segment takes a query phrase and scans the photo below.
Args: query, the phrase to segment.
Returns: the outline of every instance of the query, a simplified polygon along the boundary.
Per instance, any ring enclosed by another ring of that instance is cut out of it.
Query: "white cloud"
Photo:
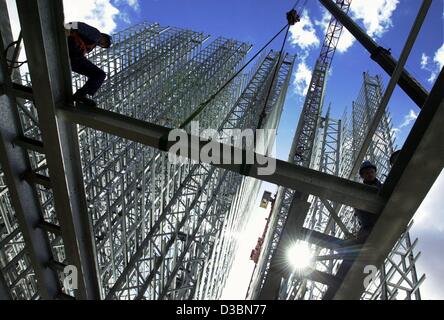
[[[437,63],[440,69],[444,66],[444,43],[436,52],[434,56],[434,62]]]
[[[444,194],[444,169],[437,179],[415,214],[414,219],[414,223],[415,229],[418,229],[422,231],[430,231],[434,230],[440,232],[444,232],[444,210],[442,210],[444,204],[442,195]]]
[[[316,34],[314,26],[310,18],[307,10],[304,10],[300,22],[295,25],[290,27],[290,43],[294,46],[298,46],[302,49],[309,49],[313,47],[319,47],[320,41]]]
[[[444,290],[442,284],[442,275],[444,271],[443,263],[442,246],[444,242],[444,199],[442,195],[444,194],[444,170],[443,170],[422,202],[415,214],[413,220],[415,220],[410,233],[413,238],[419,237],[418,245],[415,250],[416,253],[421,252],[422,254],[416,265],[418,276],[425,272],[426,276],[426,280],[420,289],[423,300],[436,299],[444,299]]]
[[[394,138],[397,138],[400,133],[402,130],[402,129],[407,127],[413,122],[417,119],[418,115],[414,110],[410,110],[408,114],[404,116],[404,118],[402,122],[398,127],[392,128],[391,133]]]
[[[324,33],[325,33],[329,25],[331,19],[331,15],[323,6],[322,8],[323,14],[321,20],[315,20],[314,23],[316,26],[320,27],[323,32]]]
[[[119,15],[119,10],[112,4],[110,0],[78,0],[74,1],[70,0],[63,0],[64,5],[65,19],[67,21],[81,21],[89,24],[97,28],[104,33],[112,33],[116,29],[117,25],[115,20]]]
[[[428,80],[429,83],[433,83],[436,79],[439,73],[444,65],[444,43],[435,53],[432,62],[430,58],[426,53],[422,53],[421,60],[421,70],[425,70],[430,72],[430,76]]]
[[[130,22],[128,13],[121,9],[120,9],[115,6],[121,2],[122,6],[128,6],[137,11],[141,10],[138,0],[121,0],[117,1],[107,0],[63,0],[64,7],[65,19],[67,22],[72,21],[80,21],[85,22],[97,28],[104,33],[111,33],[116,30],[117,24],[117,20],[120,19],[126,23]],[[20,30],[20,26],[15,3],[15,0],[7,0],[7,4],[14,36],[16,39]]]
[[[302,60],[298,65],[295,75],[293,85],[294,85],[296,94],[300,95],[301,96],[305,96],[307,93],[310,83],[312,76],[312,70],[310,70],[305,61],[306,60]]]
[[[136,12],[139,12],[140,10],[140,5],[138,0],[128,0],[128,5],[133,8]]]
[[[422,53],[421,60],[421,67],[422,69],[426,69],[428,64],[429,64],[429,61],[430,57],[429,57],[424,53]]]
[[[414,110],[410,110],[409,114],[407,114],[404,118],[403,123],[399,126],[400,129],[408,126],[414,121],[417,119],[418,115]]]
[[[119,6],[127,6],[131,7],[134,11],[139,13],[140,11],[140,5],[139,0],[113,0],[113,4]]]
[[[380,37],[392,26],[392,22],[391,17],[397,6],[400,0],[374,0],[370,1],[366,0],[353,0],[350,9],[352,17],[356,20],[357,19],[362,21],[369,36],[374,37]]]
[[[392,25],[391,17],[397,6],[399,0],[374,0],[370,1],[366,0],[353,0],[351,5],[349,14],[355,22],[362,22],[367,33],[371,37],[377,38],[382,36]],[[337,45],[337,51],[340,53],[345,53],[356,41],[353,35],[344,27],[339,41]],[[320,21],[316,20],[315,25],[319,26],[324,34],[327,30],[331,17],[330,13],[325,9],[323,9],[323,15]]]
[[[341,53],[345,53],[355,42],[356,41],[354,37],[348,30],[344,28],[343,30],[340,38],[337,45],[337,51]]]

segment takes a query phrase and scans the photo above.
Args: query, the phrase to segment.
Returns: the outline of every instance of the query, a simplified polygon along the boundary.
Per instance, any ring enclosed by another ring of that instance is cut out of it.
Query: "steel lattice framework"
[[[238,245],[236,234],[242,231],[247,220],[244,216],[250,205],[248,195],[259,188],[259,181],[208,165],[187,160],[179,163],[170,162],[168,154],[119,137],[85,127],[79,127],[78,136],[91,234],[101,297],[111,299],[165,299],[220,298],[221,289],[213,285],[225,280],[233,260],[233,249]],[[204,46],[209,37],[201,33],[170,27],[162,27],[156,23],[143,23],[113,35],[115,43],[110,51],[97,49],[87,57],[107,73],[107,81],[96,96],[101,108],[137,119],[175,128],[204,101],[215,92],[240,68],[251,46],[234,40],[219,38]],[[267,119],[263,127],[276,128],[279,121],[295,57],[272,52],[264,54],[249,74],[241,74],[215,98],[197,118],[201,130],[214,129],[222,136],[225,143],[233,143],[228,139],[234,129],[257,129],[260,115],[265,108]],[[2,182],[1,205],[1,254],[2,278],[14,299],[34,299],[42,297],[37,290],[34,271],[27,255],[30,248],[26,248],[8,193],[8,188]],[[36,175],[36,196],[39,200],[50,247],[53,255],[52,263],[58,274],[61,288],[63,268],[69,261],[61,234],[51,185],[44,177],[48,177],[45,152],[35,147],[29,153],[29,161]],[[19,101],[19,114],[24,138],[34,143],[42,140],[37,109],[31,99]],[[75,89],[84,84],[84,78],[74,73],[73,82]],[[22,84],[31,86],[31,78],[26,74],[20,79]],[[273,94],[265,107],[265,99],[271,85]],[[273,142],[272,137],[266,137],[265,151]],[[75,293],[62,289],[66,299]],[[271,82],[275,69],[279,69],[275,81]]]
[[[373,77],[364,72],[364,82],[358,98],[353,104],[351,116],[345,115],[343,120],[330,119],[329,112],[323,117],[318,132],[314,152],[314,164],[321,171],[336,175],[349,176],[352,169],[358,152],[382,98],[382,83],[379,76]],[[415,264],[420,254],[415,255],[414,250],[418,239],[412,245],[408,231],[411,225],[401,237],[375,276],[375,281],[371,283],[363,294],[362,299],[381,299],[385,300],[400,299],[420,299],[419,287],[425,276],[418,280]],[[308,212],[304,227],[309,230],[326,234],[342,239],[349,238],[358,231],[358,225],[354,215],[354,209],[346,206],[341,207],[330,201],[316,197],[310,197],[311,206]],[[366,158],[378,165],[378,177],[383,183],[390,170],[389,159],[394,150],[392,128],[390,116],[387,112],[382,120],[366,154]],[[280,295],[280,299],[322,299],[328,287],[325,283],[313,281],[302,277],[296,273],[291,275],[283,284]],[[333,249],[325,248],[321,245],[311,245],[315,257],[319,257],[314,268],[327,274],[335,275],[343,258]],[[334,224],[331,217],[335,217]]]

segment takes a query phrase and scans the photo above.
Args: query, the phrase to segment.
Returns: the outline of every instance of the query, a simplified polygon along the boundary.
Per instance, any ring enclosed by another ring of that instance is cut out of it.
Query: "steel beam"
[[[324,7],[339,21],[343,24],[343,25],[366,49],[371,54],[371,58],[375,61],[391,76],[392,76],[396,68],[397,62],[392,56],[389,51],[381,47],[370,37],[346,14],[331,0],[319,0]],[[423,107],[429,94],[416,79],[403,68],[401,74],[399,81],[399,85],[416,104],[419,108]]]
[[[62,119],[58,119],[56,113],[59,107],[71,99],[72,92],[71,85],[71,77],[66,38],[64,27],[64,17],[62,1],[42,0],[18,0],[17,5],[32,82],[35,102],[41,129],[53,191],[56,212],[62,232],[62,236],[68,264],[72,264],[77,267],[79,274],[79,289],[76,293],[76,297],[80,299],[96,299],[100,297],[94,249],[85,196],[79,149],[77,126]]]
[[[371,212],[378,212],[384,204],[384,199],[378,195],[377,189],[358,183],[299,166],[279,160],[274,159],[255,153],[255,163],[250,165],[245,163],[245,150],[241,151],[233,147],[219,143],[211,142],[218,150],[232,150],[229,164],[223,164],[224,160],[222,151],[221,157],[215,166],[271,183],[306,192],[311,194]],[[69,106],[58,109],[59,113],[64,119],[101,131],[126,138],[168,153],[176,142],[167,140],[168,136],[172,129],[149,123],[97,108],[89,108],[81,105],[75,108]],[[190,158],[199,162],[200,150],[209,143],[201,140],[199,144],[194,143],[200,138],[188,134],[185,139],[177,143],[184,143],[184,148],[188,148]],[[275,174],[268,176],[259,173],[264,166],[258,163],[268,163],[276,160],[276,170]],[[243,153],[243,164],[235,164],[234,154],[239,152]]]

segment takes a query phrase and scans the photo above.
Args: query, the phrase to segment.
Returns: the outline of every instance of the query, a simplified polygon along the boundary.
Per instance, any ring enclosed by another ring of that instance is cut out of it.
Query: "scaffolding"
[[[380,77],[363,73],[363,84],[357,100],[353,102],[353,106],[350,114],[344,114],[343,120],[335,120],[330,117],[330,109],[321,120],[316,139],[313,165],[321,171],[338,176],[349,177],[356,157],[382,98],[383,85]],[[373,282],[369,285],[361,298],[369,300],[374,299],[390,300],[397,299],[421,299],[419,287],[425,278],[424,274],[419,280],[414,266],[420,254],[414,252],[418,239],[412,245],[408,231],[411,226],[406,230],[379,269]],[[311,205],[304,224],[306,229],[344,239],[351,238],[358,232],[359,226],[354,214],[354,209],[346,206],[340,207],[330,201],[316,197],[309,197]],[[389,158],[395,152],[390,115],[386,112],[373,138],[365,157],[377,166],[377,177],[383,183],[391,169]],[[284,280],[280,293],[280,299],[286,300],[297,299],[318,300],[323,298],[327,289],[326,284],[306,279],[296,273]],[[312,245],[311,249],[314,253],[316,261],[313,268],[328,274],[335,275],[342,260],[335,250]],[[330,217],[335,217],[333,225]],[[355,175],[354,179],[358,181],[359,177]]]
[[[222,292],[214,284],[226,280],[239,238],[234,235],[243,231],[250,205],[248,195],[259,188],[260,181],[250,178],[244,178],[239,174],[194,161],[171,162],[167,153],[115,135],[79,125],[78,134],[79,148],[92,245],[97,272],[99,297],[109,299],[168,299],[219,298]],[[222,38],[209,42],[206,34],[172,27],[163,27],[156,23],[142,23],[114,35],[114,44],[110,50],[96,49],[88,55],[88,59],[106,72],[109,77],[95,98],[103,109],[136,119],[175,128],[191,113],[239,70],[251,46],[238,41]],[[215,98],[195,120],[199,122],[200,131],[195,134],[203,135],[205,130],[214,129],[223,137],[222,142],[231,144],[230,133],[236,129],[257,129],[260,115],[265,109],[266,119],[262,128],[277,128],[294,62],[294,56],[271,51],[263,56],[248,74],[241,74]],[[25,245],[8,196],[8,189],[4,182],[2,192],[2,265],[6,283],[14,299],[45,298],[37,290],[32,268],[26,257]],[[56,266],[64,298],[74,297],[76,293],[63,287],[63,269],[70,263],[58,225],[60,225],[50,183],[35,185],[47,231],[52,254],[52,265]],[[38,124],[38,111],[32,99],[25,99],[20,107],[19,112],[23,134],[22,139],[35,143],[43,140]],[[43,180],[49,173],[45,153],[35,148],[29,152],[32,168]],[[73,74],[74,91],[85,83],[85,77]],[[272,137],[265,137],[265,145],[255,151],[267,151],[274,142]],[[31,75],[26,74],[20,79],[23,86],[32,87]],[[264,106],[270,86],[271,97]],[[276,68],[278,76],[272,81]]]
[[[297,197],[281,199],[290,206],[284,220],[274,219],[275,240],[267,234],[267,254],[263,255],[252,297],[279,297],[280,293],[294,292],[292,284],[281,286],[282,280],[289,278],[278,261],[293,237],[339,253],[335,256],[321,256],[323,261],[338,261],[335,275],[316,269],[306,279],[327,286],[323,299],[359,299],[363,294],[363,271],[366,265],[382,266],[380,279],[392,279],[366,291],[365,296],[395,298],[400,291],[408,292],[407,298],[419,295],[418,285],[422,282],[402,277],[411,273],[416,257],[409,254],[414,243],[402,253],[409,222],[441,171],[444,159],[440,145],[442,132],[444,72],[440,74],[431,92],[427,91],[403,68],[432,1],[424,0],[399,61],[369,38],[345,13],[350,3],[346,1],[319,0],[334,15],[323,53],[327,60],[319,59],[307,99],[298,132],[304,132],[293,146],[289,162],[274,159],[260,148],[255,150],[253,163],[247,163],[246,150],[242,150],[242,160],[237,164],[233,153],[236,149],[232,143],[199,137],[205,133],[186,128],[185,142],[199,141],[198,146],[188,146],[189,159],[179,163],[168,162],[169,154],[175,154],[172,142],[165,139],[195,109],[239,69],[250,47],[235,40],[219,38],[204,47],[205,35],[148,23],[132,28],[116,37],[123,42],[113,51],[96,50],[90,57],[110,72],[109,83],[115,90],[100,92],[102,108],[89,108],[81,104],[72,105],[72,76],[69,69],[62,1],[44,0],[16,0],[30,75],[23,78],[13,72],[11,78],[4,50],[13,40],[5,0],[1,0],[0,87],[0,157],[2,168],[2,214],[1,236],[2,266],[0,285],[0,299],[181,299],[217,297],[221,295],[215,284],[221,273],[229,269],[232,262],[231,249],[236,247],[237,210],[248,207],[246,197],[257,188],[256,179],[279,185]],[[339,122],[322,120],[322,103],[327,73],[343,24],[357,38],[391,77],[347,180],[334,174],[337,151],[327,148],[338,143]],[[248,76],[241,75],[218,95],[197,118],[214,132],[229,132],[235,128],[275,128],[279,118],[294,57],[269,52]],[[383,153],[375,145],[374,137],[397,82],[421,110],[394,166],[387,177],[381,191],[353,180],[357,164],[367,153],[367,144],[371,144],[377,158]],[[379,215],[377,223],[361,248],[349,256],[347,240],[335,236],[350,226],[338,216],[341,207],[351,207]],[[323,233],[303,227],[310,208],[309,197],[318,197],[330,213],[328,224],[336,233]],[[223,151],[212,160],[200,161],[192,152],[205,150],[210,145]],[[78,289],[65,285],[65,268],[73,265],[78,272]],[[265,161],[276,161],[276,170],[270,175],[261,174]],[[325,127],[329,139],[323,145],[315,136]],[[407,258],[400,262],[388,254],[394,248]],[[325,288],[301,290],[317,297]],[[324,158],[313,156],[318,149],[324,150]],[[308,165],[322,165],[324,170],[315,170]],[[389,255],[391,260],[389,268],[383,263]],[[270,101],[264,97],[271,85]],[[74,83],[79,86],[84,79],[76,78]],[[277,67],[279,76],[270,81]],[[420,165],[426,155],[428,166]],[[133,82],[132,73],[139,75]],[[401,277],[393,276],[394,269]],[[270,253],[270,244],[276,245]]]

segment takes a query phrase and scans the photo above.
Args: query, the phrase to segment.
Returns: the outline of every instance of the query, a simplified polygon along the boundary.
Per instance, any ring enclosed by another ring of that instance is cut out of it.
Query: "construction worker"
[[[355,209],[355,215],[357,218],[361,227],[358,234],[357,238],[358,242],[363,242],[367,237],[370,233],[373,227],[376,223],[378,217],[376,214],[357,209]],[[359,172],[360,176],[363,180],[363,184],[374,186],[381,190],[383,184],[376,178],[377,167],[369,161],[362,162]]]
[[[93,100],[87,97],[87,95],[92,97],[99,89],[102,85],[106,77],[106,73],[88,60],[85,55],[93,50],[97,46],[104,48],[108,48],[111,46],[112,40],[111,36],[100,32],[99,30],[85,23],[79,22],[72,22],[65,25],[66,31],[67,29],[69,53],[72,71],[87,77],[88,79],[84,86],[77,91],[74,95],[74,101],[79,102],[92,107],[96,107],[97,103]]]

